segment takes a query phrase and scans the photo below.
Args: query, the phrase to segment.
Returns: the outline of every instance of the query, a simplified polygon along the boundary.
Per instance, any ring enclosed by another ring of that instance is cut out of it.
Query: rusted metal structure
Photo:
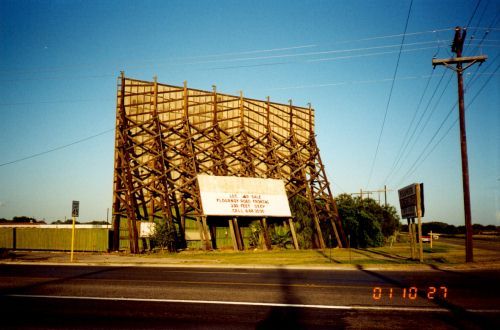
[[[309,203],[314,220],[316,233],[321,249],[325,245],[319,221],[326,221],[332,228],[339,246],[345,245],[345,237],[314,135],[314,110],[310,107],[299,107],[292,104],[281,104],[265,101],[218,93],[214,85],[212,92],[188,88],[185,82],[183,87],[160,84],[156,78],[152,81],[144,81],[128,78],[122,74],[118,79],[113,204],[114,246],[118,250],[120,222],[127,221],[131,253],[139,253],[137,221],[151,221],[163,219],[171,229],[180,247],[184,238],[184,224],[187,219],[193,219],[198,222],[202,239],[210,249],[207,221],[202,209],[199,189],[196,178],[200,174],[282,179],[289,199],[299,195]]]

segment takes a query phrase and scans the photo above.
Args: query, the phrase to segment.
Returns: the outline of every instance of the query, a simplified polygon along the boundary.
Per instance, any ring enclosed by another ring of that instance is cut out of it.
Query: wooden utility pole
[[[420,194],[421,185],[419,184],[415,187],[416,189],[417,207],[418,227],[419,250],[419,260],[422,264],[423,262],[423,250],[422,231],[422,215],[421,204],[422,206],[421,197],[421,192]]]
[[[384,185],[384,205],[387,206],[387,187],[388,186]]]
[[[469,184],[468,161],[467,149],[464,102],[463,79],[463,72],[475,63],[481,63],[488,59],[486,55],[467,57],[462,57],[463,44],[466,36],[466,29],[462,29],[456,26],[454,39],[451,48],[452,52],[456,54],[456,58],[442,59],[432,59],[433,66],[439,65],[443,65],[453,70],[457,73],[458,85],[458,94],[460,130],[461,155],[462,167],[463,192],[464,204],[466,235],[466,262],[473,262],[473,250],[472,231]],[[462,64],[467,64],[464,68]]]
[[[391,190],[388,190],[386,185],[385,184],[383,189],[376,190],[372,190],[372,191],[360,189],[360,192],[358,193],[350,193],[351,197],[353,195],[359,195],[361,200],[363,200],[363,196],[366,196],[366,198],[371,198],[371,195],[375,193],[379,194],[378,195],[379,206],[381,203],[380,198],[380,194],[383,193],[384,193],[384,205],[387,206],[387,192]]]

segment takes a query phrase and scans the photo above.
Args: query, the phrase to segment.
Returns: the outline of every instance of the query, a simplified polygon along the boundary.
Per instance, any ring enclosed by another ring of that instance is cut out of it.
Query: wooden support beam
[[[201,217],[202,221],[202,225],[203,231],[205,250],[210,250],[212,246],[212,244],[209,236],[209,232],[207,224],[207,221],[205,216]]]
[[[213,91],[190,90],[186,83],[180,87],[133,79],[127,78],[123,75],[119,78],[117,104],[113,209],[115,235],[114,246],[119,247],[119,219],[129,219],[131,251],[136,251],[134,233],[137,220],[163,217],[171,220],[180,235],[177,245],[183,244],[185,222],[191,219],[200,221],[200,237],[209,238],[208,229],[203,229],[203,210],[197,179],[197,174],[224,175],[282,179],[285,183],[287,194],[290,199],[300,195],[308,201],[315,216],[315,227],[318,237],[322,236],[319,221],[332,218],[341,241],[343,236],[339,218],[314,138],[312,109],[288,104],[272,103],[269,98],[263,101],[244,98],[242,94],[238,95],[219,94],[214,86]],[[244,249],[243,239],[237,221],[232,225],[239,228],[233,232],[241,249]]]
[[[267,219],[265,218],[261,218],[260,221],[262,234],[263,240],[263,245],[266,250],[272,250],[272,246],[267,223]]]
[[[228,219],[229,229],[233,245],[233,249],[236,251],[239,251],[239,243],[234,226],[234,219]]]
[[[235,217],[233,220],[234,228],[234,230],[236,234],[236,239],[238,243],[238,249],[242,252],[245,248],[242,233],[239,226],[238,222],[238,218]]]
[[[212,249],[217,249],[217,226],[214,224],[210,224],[209,226],[211,239]]]
[[[296,250],[298,250],[300,249],[297,238],[295,227],[292,218],[289,218],[288,221],[289,227],[291,232],[293,244]]]
[[[481,56],[475,56],[459,57],[443,59],[437,59],[433,58],[432,60],[432,64],[433,66],[442,65],[450,65],[462,63],[481,63],[485,61],[488,57],[484,55],[479,55]]]

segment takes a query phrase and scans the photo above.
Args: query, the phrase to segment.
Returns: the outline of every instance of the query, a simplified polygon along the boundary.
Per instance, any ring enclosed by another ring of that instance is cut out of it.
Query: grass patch
[[[141,256],[147,258],[168,258],[172,263],[218,265],[286,265],[290,266],[311,265],[323,266],[332,265],[373,265],[377,264],[384,265],[405,265],[420,264],[417,251],[417,260],[411,260],[409,243],[394,243],[392,247],[388,246],[374,248],[358,249],[295,250],[274,248],[270,251],[256,250],[247,250],[243,252],[228,250],[205,251],[201,250],[187,250],[176,253],[161,252],[151,253]],[[465,249],[457,245],[435,241],[431,250],[429,243],[424,243],[424,263],[440,265],[447,264],[459,264],[465,262]],[[488,261],[500,261],[500,252],[474,249],[474,259],[479,262]]]

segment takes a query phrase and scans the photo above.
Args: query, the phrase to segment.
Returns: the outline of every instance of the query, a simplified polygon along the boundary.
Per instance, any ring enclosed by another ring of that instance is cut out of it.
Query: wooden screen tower
[[[339,247],[345,245],[345,236],[316,142],[314,131],[314,110],[310,107],[299,107],[292,104],[281,104],[260,100],[244,98],[242,94],[236,96],[218,93],[214,85],[212,92],[188,88],[186,82],[182,88],[158,83],[156,78],[152,81],[144,81],[128,78],[122,73],[118,79],[116,124],[113,206],[114,250],[119,248],[121,222],[126,221],[131,253],[139,253],[139,221],[163,221],[174,237],[172,251],[185,245],[184,229],[186,220],[191,219],[198,222],[202,239],[209,249],[207,218],[203,213],[197,178],[198,174],[280,179],[284,181],[289,200],[298,196],[308,202],[312,214],[317,240],[321,249],[325,247],[321,226],[331,226]]]

